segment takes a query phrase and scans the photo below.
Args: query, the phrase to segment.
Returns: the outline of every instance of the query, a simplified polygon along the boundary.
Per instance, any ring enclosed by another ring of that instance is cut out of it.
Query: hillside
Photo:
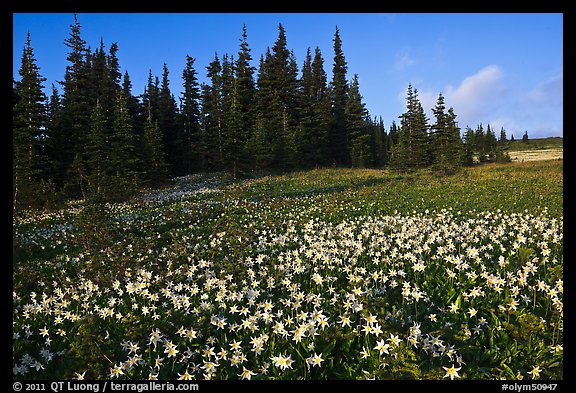
[[[563,161],[551,161],[479,165],[444,177],[426,170],[404,174],[387,170],[321,169],[227,183],[219,175],[195,175],[177,179],[171,188],[152,191],[130,203],[93,206],[77,203],[64,210],[13,219],[13,371],[15,379],[180,379],[455,379],[527,379],[536,375],[554,380],[563,378]]]
[[[509,153],[512,160],[518,162],[544,160],[555,159],[563,159],[563,138],[559,137],[551,137],[545,138],[529,139],[527,143],[520,140],[516,140],[510,143]]]

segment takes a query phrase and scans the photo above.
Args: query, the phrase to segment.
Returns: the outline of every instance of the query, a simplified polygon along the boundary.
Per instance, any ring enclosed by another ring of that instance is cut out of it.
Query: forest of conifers
[[[259,68],[253,67],[246,26],[242,30],[238,54],[216,55],[205,68],[208,83],[199,83],[194,57],[187,56],[185,69],[181,73],[182,93],[177,98],[171,91],[170,73],[165,63],[161,77],[149,73],[146,87],[139,96],[133,92],[128,72],[121,73],[116,42],[107,48],[103,42],[94,50],[82,39],[80,23],[75,15],[65,45],[69,48],[63,81],[54,81],[49,98],[44,91],[46,81],[36,61],[29,34],[23,51],[18,81],[13,81],[13,211],[34,207],[50,207],[72,199],[119,201],[134,195],[140,188],[160,186],[172,178],[200,172],[221,172],[235,179],[258,173],[273,173],[327,166],[391,168],[405,170],[426,167],[446,171],[478,161],[508,161],[506,132],[502,128],[498,139],[490,126],[460,129],[453,108],[446,109],[443,95],[439,94],[436,106],[432,109],[435,119],[428,119],[418,97],[418,91],[409,84],[406,97],[406,111],[386,129],[383,120],[371,117],[363,102],[357,74],[347,80],[347,65],[338,28],[333,39],[332,79],[328,80],[323,56],[319,48],[308,52],[300,68],[293,53],[288,49],[284,27],[279,23],[277,41],[259,57]]]

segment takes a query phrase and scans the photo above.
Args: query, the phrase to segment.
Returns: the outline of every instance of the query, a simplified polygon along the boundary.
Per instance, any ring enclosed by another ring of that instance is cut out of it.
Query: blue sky
[[[498,131],[503,127],[518,139],[527,130],[530,137],[563,136],[563,15],[559,13],[419,13],[396,14],[361,13],[195,13],[188,14],[151,13],[78,13],[82,36],[93,49],[98,47],[102,37],[107,50],[112,42],[118,42],[120,66],[130,74],[135,95],[142,94],[149,70],[161,78],[163,62],[168,66],[172,91],[177,97],[181,89],[181,77],[186,55],[193,56],[200,81],[205,81],[206,67],[216,53],[237,55],[244,22],[247,27],[248,41],[256,68],[261,54],[274,45],[280,23],[285,27],[288,48],[294,51],[300,68],[308,48],[320,47],[325,61],[325,69],[330,79],[333,61],[333,41],[335,26],[339,28],[348,67],[348,79],[358,73],[361,92],[370,115],[383,117],[386,128],[405,110],[406,88],[410,82],[418,91],[420,99],[433,123],[432,109],[440,92],[445,96],[447,106],[453,106],[461,127],[491,124]],[[63,80],[68,49],[64,44],[73,21],[73,14],[45,13],[14,13],[13,18],[13,73],[16,80],[27,31],[31,34],[32,46],[47,88],[58,80]]]

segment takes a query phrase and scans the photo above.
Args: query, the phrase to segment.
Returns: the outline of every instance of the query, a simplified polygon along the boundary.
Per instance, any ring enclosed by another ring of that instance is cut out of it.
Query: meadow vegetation
[[[432,171],[401,172],[371,169],[320,169],[232,182],[219,175],[193,175],[175,179],[171,187],[149,191],[126,203],[91,205],[76,201],[60,211],[26,212],[13,218],[13,377],[19,379],[443,379],[563,379],[563,161],[553,160],[465,167],[450,176],[440,176]]]

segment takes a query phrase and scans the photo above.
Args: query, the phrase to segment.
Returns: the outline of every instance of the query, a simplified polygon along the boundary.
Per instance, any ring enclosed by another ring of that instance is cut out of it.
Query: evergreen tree
[[[447,115],[447,137],[446,154],[450,169],[453,169],[464,164],[464,148],[461,136],[461,131],[456,121],[456,115],[453,108],[449,107]]]
[[[388,136],[385,130],[381,116],[378,122],[375,117],[371,124],[371,139],[370,143],[373,166],[378,167],[382,167],[387,164],[388,160]]]
[[[132,83],[129,76],[128,71],[125,71],[122,82],[121,90],[127,101],[127,108],[134,125],[135,132],[140,138],[143,134],[143,119],[144,117],[143,110],[137,97],[132,94]]]
[[[297,153],[299,165],[306,168],[327,164],[327,135],[326,130],[329,123],[329,104],[326,95],[326,76],[323,66],[323,60],[319,49],[317,46],[313,62],[311,56],[310,49],[308,49],[306,58],[302,68],[301,91],[298,110],[299,114],[299,120],[298,131],[296,136],[298,153]]]
[[[400,116],[401,122],[398,143],[394,144],[393,159],[393,165],[400,169],[422,167],[426,166],[430,164],[430,145],[429,141],[427,120],[422,106],[418,98],[417,90],[412,88],[411,84],[409,84],[407,94],[407,111]]]
[[[492,130],[489,124],[488,123],[485,135],[485,148],[488,155],[488,160],[493,163],[496,159],[497,143],[496,135]]]
[[[141,176],[140,165],[135,149],[135,136],[131,118],[128,112],[127,105],[127,101],[122,92],[118,92],[115,101],[115,105],[114,122],[110,139],[110,148],[109,161],[111,188],[110,198],[114,200],[121,200],[134,194],[137,190],[140,183]]]
[[[202,121],[204,141],[203,140],[205,163],[205,167],[208,171],[221,170],[223,166],[223,154],[224,132],[222,118],[222,66],[216,53],[214,59],[207,67],[207,76],[210,80],[210,84],[202,86]]]
[[[91,102],[93,98],[91,78],[91,56],[89,51],[86,47],[86,42],[81,38],[80,31],[81,26],[75,14],[69,38],[65,40],[65,44],[70,50],[67,57],[69,63],[66,67],[65,77],[62,83],[63,87],[61,125],[62,136],[59,140],[63,141],[64,145],[58,147],[65,179],[66,194],[75,197],[81,196],[82,186],[82,175],[78,172],[82,164],[83,147],[86,136],[90,129]]]
[[[436,105],[433,109],[433,113],[436,118],[436,122],[431,127],[431,143],[433,147],[434,165],[440,169],[445,169],[449,167],[450,161],[448,155],[448,142],[449,138],[448,121],[447,115],[445,111],[445,103],[443,95],[440,92]]]
[[[157,186],[162,184],[168,176],[168,165],[166,164],[164,150],[163,152],[162,134],[157,125],[157,121],[152,120],[151,108],[148,108],[148,115],[145,120],[143,140],[143,149],[144,155],[143,162],[145,165],[145,172],[144,176],[149,186]]]
[[[483,125],[479,124],[474,132],[474,151],[478,156],[478,160],[481,164],[488,160],[488,151],[486,148],[486,140]]]
[[[142,107],[146,109],[146,114],[145,118],[151,116],[153,121],[155,121],[158,119],[159,107],[159,97],[160,93],[159,82],[158,77],[154,78],[151,70],[149,70],[147,82],[145,89],[142,95]]]
[[[332,118],[329,135],[329,142],[331,158],[334,163],[338,165],[350,165],[350,159],[348,135],[346,127],[346,117],[345,110],[347,99],[348,89],[346,77],[347,65],[342,48],[342,43],[337,26],[334,37],[334,58],[332,86]]]
[[[331,108],[330,95],[327,85],[327,76],[324,67],[324,61],[319,47],[316,47],[314,57],[312,63],[312,80],[311,91],[314,95],[313,114],[314,124],[312,128],[313,139],[311,143],[313,144],[315,152],[314,153],[316,164],[324,165],[329,163],[329,148],[328,131],[331,119]]]
[[[256,91],[254,77],[255,68],[250,65],[252,58],[247,40],[247,36],[246,25],[243,25],[243,29],[240,47],[238,54],[238,58],[236,62],[236,94],[239,100],[239,110],[241,114],[241,128],[245,134],[245,140],[250,139],[254,123],[254,103]]]
[[[346,118],[346,122],[345,126],[348,131],[350,140],[350,147],[351,163],[353,167],[365,168],[371,165],[370,136],[367,131],[367,118],[368,114],[362,99],[359,89],[359,84],[358,77],[355,73],[349,88],[345,110]]]
[[[254,167],[257,169],[269,168],[273,161],[274,153],[271,147],[272,146],[273,130],[277,129],[281,126],[281,122],[278,118],[277,114],[281,109],[278,97],[274,92],[272,88],[271,77],[271,60],[272,56],[269,48],[267,48],[266,55],[261,56],[258,70],[257,83],[257,87],[255,98],[255,120],[254,129],[248,144],[248,150],[254,161]]]
[[[61,188],[64,180],[62,176],[63,172],[61,154],[59,150],[66,143],[62,139],[63,134],[61,127],[61,122],[62,108],[60,95],[57,88],[52,83],[52,93],[49,99],[47,110],[47,120],[45,130],[46,137],[45,144],[45,150],[48,158],[47,173],[49,179],[54,182],[56,188]]]
[[[227,111],[224,118],[226,130],[224,145],[224,169],[233,176],[231,177],[236,180],[246,169],[244,159],[245,147],[247,135],[243,127],[243,119],[241,109],[241,99],[239,95],[238,81],[233,81],[232,91],[230,97],[230,102],[227,107]]]
[[[457,125],[456,116],[452,107],[449,108],[447,114],[445,111],[445,104],[443,95],[439,94],[438,100],[433,112],[436,118],[436,122],[431,127],[431,144],[433,155],[433,163],[436,168],[442,170],[453,170],[457,167],[463,164],[464,159],[462,142],[460,136],[460,130]]]
[[[183,154],[182,147],[184,142],[180,126],[179,127],[178,116],[176,101],[170,90],[169,83],[169,73],[167,65],[164,63],[163,68],[163,72],[161,85],[158,97],[158,112],[157,116],[158,126],[163,134],[163,139],[164,149],[166,153],[166,159],[170,169],[170,173],[174,176],[179,176],[184,174],[185,170],[182,165],[183,161]]]
[[[287,42],[283,26],[279,23],[278,30],[278,37],[272,49],[269,65],[269,79],[273,97],[269,119],[272,120],[269,131],[272,137],[273,162],[272,166],[281,169],[289,169],[294,165],[296,148],[295,132],[298,115],[296,111],[297,89],[297,67],[294,56],[287,48]]]
[[[467,166],[473,165],[474,161],[475,142],[474,139],[475,135],[473,130],[467,126],[465,134],[463,150],[463,164]]]
[[[100,104],[98,99],[91,115],[91,126],[84,151],[85,155],[83,162],[84,166],[82,172],[86,175],[88,192],[86,194],[89,199],[99,198],[103,195],[108,195],[110,184],[108,183],[109,161],[109,152],[107,144],[107,135],[105,117]]]
[[[29,32],[23,52],[19,73],[21,80],[17,82],[14,91],[17,98],[13,108],[13,211],[18,210],[21,206],[26,207],[34,204],[34,199],[38,196],[36,188],[39,180],[42,176],[42,144],[46,122],[46,97],[43,91],[43,83],[46,79],[41,76],[31,45]]]
[[[196,71],[194,68],[194,63],[195,59],[186,55],[186,66],[183,72],[183,85],[184,87],[183,96],[181,100],[182,104],[181,112],[183,125],[183,153],[184,165],[186,168],[186,173],[195,173],[200,171],[202,166],[202,158],[200,120],[200,89],[196,75]]]
[[[500,145],[504,145],[507,144],[508,141],[504,127],[501,127],[500,136],[498,142]]]
[[[528,134],[526,130],[523,136],[521,141],[524,143],[528,143],[529,141]]]
[[[511,162],[510,156],[507,150],[509,149],[510,145],[510,141],[508,141],[504,127],[501,127],[500,137],[497,143],[495,162],[502,163]]]

